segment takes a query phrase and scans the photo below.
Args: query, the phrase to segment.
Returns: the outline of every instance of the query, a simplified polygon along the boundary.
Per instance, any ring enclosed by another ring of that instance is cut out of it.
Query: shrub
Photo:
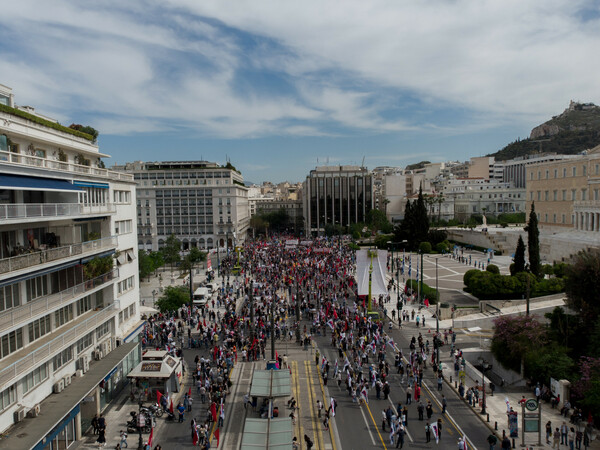
[[[500,270],[499,270],[498,266],[497,266],[493,264],[488,264],[486,271],[495,274],[500,274]]]
[[[553,267],[553,272],[556,277],[563,278],[566,276],[567,268],[568,270],[569,265],[565,263],[555,263]]]
[[[465,286],[469,287],[473,278],[478,275],[479,275],[481,271],[477,269],[471,269],[467,271],[466,271],[463,277],[463,281],[465,285]]]
[[[427,254],[431,253],[432,247],[430,242],[421,242],[419,246],[419,251],[425,254]]]
[[[422,298],[427,298],[431,304],[435,304],[438,300],[439,294],[437,290],[429,286],[425,283],[417,283],[417,280],[410,279],[406,281],[406,286],[410,289],[412,289],[415,293],[422,289],[421,296],[422,294]]]
[[[509,269],[511,276],[514,276],[516,274],[515,271],[516,266],[514,262],[510,264]]]
[[[552,265],[548,264],[544,264],[541,268],[541,273],[545,275],[553,275],[554,273],[554,269]]]
[[[440,242],[436,244],[435,248],[436,252],[441,253],[446,253],[449,251],[448,246],[445,242]]]

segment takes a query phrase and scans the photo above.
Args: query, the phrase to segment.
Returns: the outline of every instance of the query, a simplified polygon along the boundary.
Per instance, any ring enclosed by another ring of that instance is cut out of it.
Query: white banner
[[[358,287],[358,295],[368,295],[369,291],[369,272],[372,261],[371,288],[371,293],[372,297],[382,294],[387,295],[387,285],[385,276],[387,269],[387,250],[357,250],[356,253],[356,276]],[[372,259],[369,255],[370,251],[376,252]]]

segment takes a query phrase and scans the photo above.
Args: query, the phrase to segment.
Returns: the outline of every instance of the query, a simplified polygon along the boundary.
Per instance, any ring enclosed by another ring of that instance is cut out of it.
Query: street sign
[[[538,401],[535,399],[528,399],[525,403],[525,408],[529,411],[536,411],[538,408]]]

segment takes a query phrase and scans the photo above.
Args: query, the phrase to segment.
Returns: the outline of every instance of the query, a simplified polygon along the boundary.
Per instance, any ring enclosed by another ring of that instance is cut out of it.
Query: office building
[[[0,447],[16,449],[61,449],[71,447],[89,426],[94,415],[104,410],[126,383],[128,372],[141,360],[138,334],[143,328],[138,309],[139,298],[135,207],[135,184],[132,176],[103,168],[101,153],[92,135],[62,126],[52,119],[39,115],[32,107],[16,107],[11,89],[0,85],[0,431],[8,433],[0,442]]]
[[[137,200],[138,247],[147,251],[156,251],[164,246],[167,238],[173,234],[180,240],[184,251],[194,247],[205,250],[242,244],[245,240],[249,224],[248,189],[244,184],[242,175],[231,165],[223,166],[213,162],[201,161],[181,161],[147,162],[138,161],[120,166],[114,166],[113,169],[133,175],[138,185]]]
[[[337,225],[348,226],[352,224],[366,221],[366,216],[373,207],[373,177],[366,167],[350,166],[321,166],[311,170],[303,185],[303,194],[305,225],[307,235],[319,235],[324,233],[326,225]]]

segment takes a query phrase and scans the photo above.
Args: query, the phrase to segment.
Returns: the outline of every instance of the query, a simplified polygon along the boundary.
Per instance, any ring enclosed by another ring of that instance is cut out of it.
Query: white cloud
[[[93,3],[58,0],[49,3],[23,0],[4,4],[0,24],[19,48],[13,49],[7,38],[0,45],[0,82],[13,86],[19,103],[30,103],[57,117],[84,112],[102,132],[118,134],[184,128],[210,137],[325,136],[416,131],[457,134],[528,120],[534,122],[560,112],[571,98],[586,101],[600,101],[599,59],[594,57],[600,45],[600,20],[580,21],[577,11],[587,4],[586,0],[555,0],[537,1],[507,0],[404,2],[347,0],[342,3],[307,0],[302,2],[210,0],[128,1],[107,0]],[[280,89],[258,88],[248,70],[285,80],[288,85]],[[451,109],[472,119],[438,124],[431,111]],[[406,106],[417,103],[422,105],[421,116]]]

